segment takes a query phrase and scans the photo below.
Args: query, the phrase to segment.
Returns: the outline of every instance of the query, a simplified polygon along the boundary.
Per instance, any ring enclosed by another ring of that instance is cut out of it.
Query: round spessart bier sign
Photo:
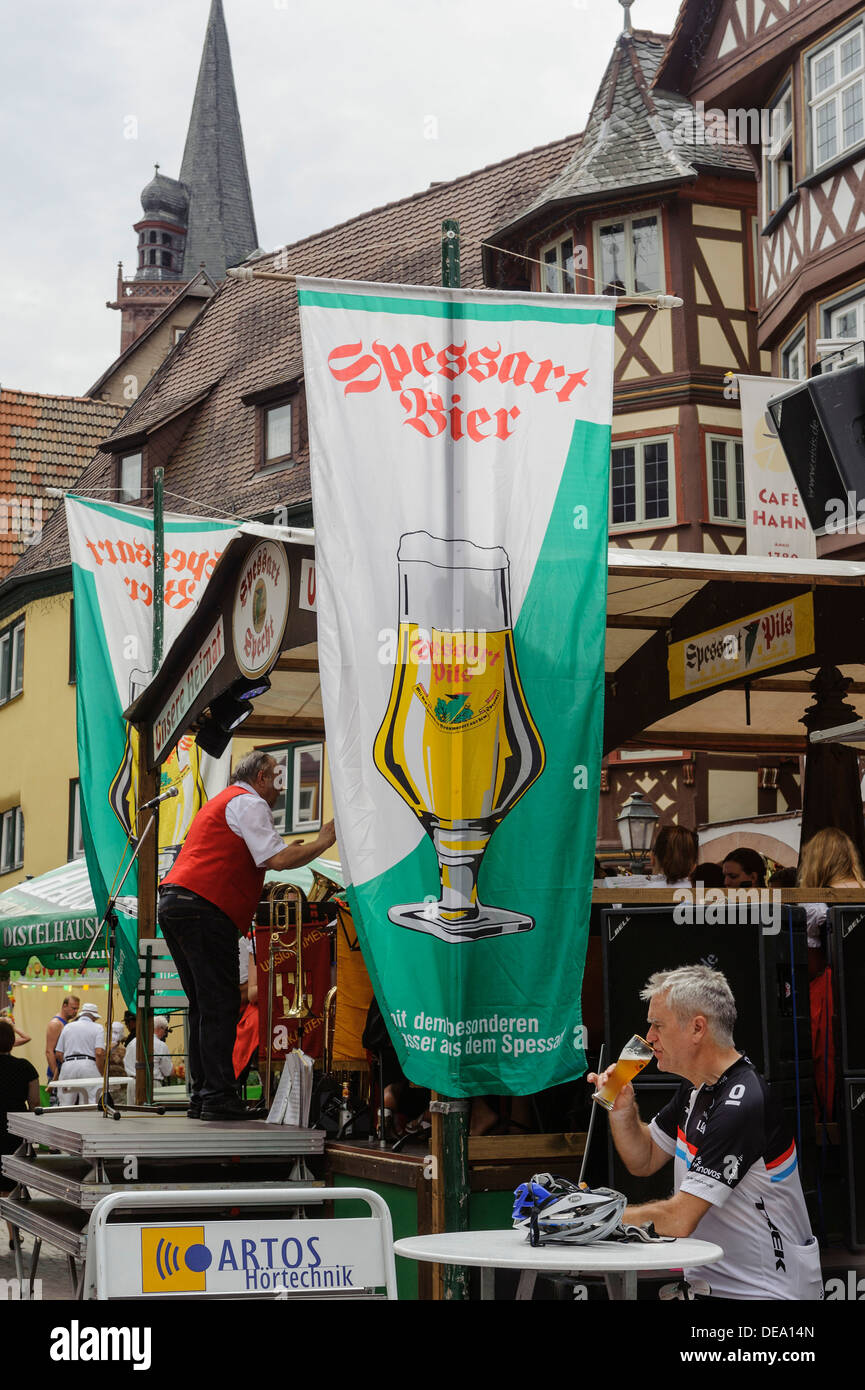
[[[240,670],[249,677],[259,676],[270,667],[278,655],[289,610],[290,588],[288,564],[283,548],[274,542],[262,541],[250,551],[239,574],[234,603],[232,629],[235,656]]]

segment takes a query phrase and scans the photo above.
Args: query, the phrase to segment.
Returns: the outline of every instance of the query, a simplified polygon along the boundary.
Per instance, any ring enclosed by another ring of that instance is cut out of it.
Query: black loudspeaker
[[[848,1218],[847,1244],[853,1249],[865,1249],[865,1077],[844,1077],[842,1090],[843,1122],[845,1147],[844,1154],[844,1185],[846,1193]]]
[[[842,529],[847,510],[848,491],[859,497],[865,495],[865,366],[855,364],[808,379],[770,400],[767,407],[771,416],[813,529],[817,535],[826,534],[828,521],[830,530]],[[856,503],[854,499],[851,520],[856,525]],[[838,502],[845,504],[839,515]]]
[[[612,1188],[625,1194],[631,1203],[640,1203],[668,1198],[672,1195],[674,1175],[673,1158],[653,1175],[647,1178],[636,1177],[630,1174],[615,1150],[609,1125],[607,1121],[609,1153],[609,1184]],[[678,1091],[681,1082],[678,1078],[675,1082],[666,1082],[646,1085],[637,1080],[633,1086],[641,1118],[647,1125]],[[600,1124],[602,1117],[600,1112],[595,1125]]]
[[[632,1033],[645,1034],[648,1005],[639,996],[652,973],[700,963],[721,971],[729,982],[737,1005],[736,1045],[769,1081],[790,1080],[798,1074],[809,1089],[812,1067],[805,917],[801,908],[779,907],[780,921],[761,923],[758,913],[724,907],[721,922],[688,924],[675,919],[683,910],[666,907],[606,909],[603,916],[605,1034],[608,1060],[612,1061]],[[668,1079],[652,1062],[641,1075],[641,1084],[659,1084]]]
[[[841,1054],[838,1069],[845,1076],[865,1074],[865,1010],[862,1005],[862,985],[865,980],[865,906],[846,905],[833,908],[829,915],[829,943],[833,973],[833,984],[836,1019],[839,1025]]]

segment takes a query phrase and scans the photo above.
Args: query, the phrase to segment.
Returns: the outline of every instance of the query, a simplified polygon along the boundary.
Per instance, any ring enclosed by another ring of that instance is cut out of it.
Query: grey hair
[[[723,973],[701,965],[682,966],[674,970],[657,972],[650,977],[640,995],[641,1000],[648,1001],[655,996],[663,996],[681,1025],[699,1014],[705,1015],[712,1038],[719,1046],[733,1047],[733,1031],[737,1016],[735,1001],[728,982]]]
[[[241,781],[253,786],[260,773],[271,759],[271,754],[264,750],[253,750],[245,755],[237,764],[234,770],[232,778],[233,782]]]

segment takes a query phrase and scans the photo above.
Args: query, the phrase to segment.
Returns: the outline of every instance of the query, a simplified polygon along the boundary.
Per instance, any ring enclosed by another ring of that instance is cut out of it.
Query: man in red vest
[[[238,933],[246,935],[255,916],[267,869],[281,870],[302,867],[336,842],[332,821],[324,825],[316,841],[286,845],[274,826],[271,809],[277,798],[274,759],[261,750],[247,754],[235,768],[233,783],[203,806],[193,821],[177,860],[159,887],[159,924],[173,957],[189,1004],[189,1117],[205,1120],[245,1120],[253,1118],[238,1096],[232,1058],[239,1002]]]

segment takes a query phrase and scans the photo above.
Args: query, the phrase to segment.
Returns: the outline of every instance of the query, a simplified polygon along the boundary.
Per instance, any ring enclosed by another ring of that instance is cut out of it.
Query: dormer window
[[[664,287],[660,237],[660,217],[656,214],[618,218],[614,221],[599,222],[595,225],[596,247],[596,283],[598,293],[620,296],[662,291]]]
[[[293,455],[293,401],[285,400],[263,408],[263,440],[262,467],[266,468],[290,463]]]
[[[574,264],[574,251],[573,238],[568,235],[542,247],[540,258],[542,263],[541,282],[541,292],[558,293],[575,293]]]
[[[139,501],[142,495],[142,452],[121,455],[119,462],[119,500],[124,503]]]

